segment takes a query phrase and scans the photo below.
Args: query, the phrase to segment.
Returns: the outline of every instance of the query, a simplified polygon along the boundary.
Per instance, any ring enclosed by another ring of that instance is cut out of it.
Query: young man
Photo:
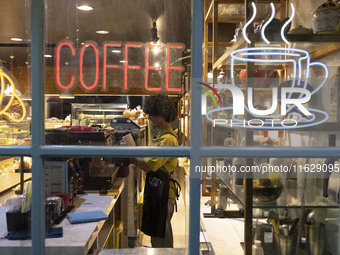
[[[158,158],[149,157],[145,158],[135,158],[131,159],[131,163],[137,165],[147,173],[145,184],[143,211],[142,227],[141,230],[146,234],[151,236],[152,247],[159,248],[173,247],[173,237],[171,224],[171,220],[176,202],[176,195],[177,193],[175,185],[171,177],[178,162],[178,158]],[[149,119],[152,123],[153,128],[158,128],[158,133],[153,143],[153,146],[178,146],[177,137],[171,127],[171,123],[177,116],[177,108],[174,102],[171,101],[167,95],[161,94],[148,97],[145,102],[144,107],[144,112],[149,115]],[[129,145],[123,138],[121,145]]]

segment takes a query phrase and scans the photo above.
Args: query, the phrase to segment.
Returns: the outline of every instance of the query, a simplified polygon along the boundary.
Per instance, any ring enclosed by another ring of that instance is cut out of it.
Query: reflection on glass
[[[30,140],[31,100],[30,67],[29,45],[30,37],[29,6],[28,1],[21,1],[4,6],[2,16],[9,15],[12,17],[20,17],[15,23],[13,19],[3,19],[3,28],[8,28],[10,33],[3,31],[0,39],[0,145],[27,145],[31,143]]]
[[[208,158],[202,161],[202,166],[198,166],[194,169],[204,174],[204,178],[211,178],[215,179],[217,190],[225,190],[225,192],[232,192],[233,196],[237,196],[239,200],[243,201],[244,185],[244,178],[252,178],[253,182],[253,206],[257,208],[297,207],[302,206],[313,207],[317,206],[334,208],[338,207],[339,199],[338,195],[340,184],[340,167],[339,163],[336,159],[312,158],[253,158],[250,165],[245,158],[233,158],[231,162],[229,158]]]
[[[183,1],[177,4],[164,1],[156,2],[152,0],[150,4],[142,3],[136,5],[131,3],[118,4],[111,1],[98,1],[90,6],[79,5],[75,2],[70,2],[58,4],[53,1],[46,1],[46,32],[45,36],[46,44],[44,55],[53,57],[45,58],[45,114],[46,144],[53,145],[63,144],[82,145],[103,145],[107,144],[103,133],[108,131],[118,132],[115,118],[125,117],[129,120],[120,119],[116,122],[123,123],[128,121],[139,126],[131,129],[135,133],[136,129],[145,129],[146,141],[139,145],[150,145],[154,136],[152,128],[143,110],[145,97],[159,93],[169,94],[177,103],[182,95],[186,95],[185,103],[186,107],[185,113],[178,115],[172,129],[178,129],[179,145],[188,145],[189,135],[189,118],[188,97],[190,61],[190,7],[190,1]],[[121,125],[119,133],[129,130],[128,125]],[[80,137],[80,132],[87,133],[89,141]],[[132,16],[136,22],[125,19]],[[93,134],[93,132],[104,132],[101,134]],[[61,10],[56,15],[55,9]],[[118,145],[114,142],[109,145]]]
[[[252,241],[259,240],[265,252],[269,254],[280,252],[284,254],[302,253],[308,250],[318,253],[322,253],[327,251],[331,254],[338,243],[338,238],[332,238],[332,230],[337,232],[339,211],[340,172],[338,159],[312,158],[255,158],[251,159],[235,158],[231,161],[227,158],[203,158],[202,165],[194,168],[202,173],[202,201],[212,201],[205,206],[206,217],[222,218],[234,227],[235,234],[243,234],[243,224],[252,224],[247,227],[252,228]],[[250,208],[252,212],[252,220],[246,221],[250,219],[242,213]],[[249,176],[252,177],[250,191],[245,181]],[[233,246],[235,241],[227,237],[224,241]],[[253,194],[249,202],[245,202],[244,197]],[[298,235],[303,239],[302,243],[298,242]],[[330,236],[329,240],[325,242],[325,236]],[[213,231],[209,234],[213,235]]]
[[[3,253],[2,249],[6,249],[8,245],[8,240],[23,240],[30,239],[31,223],[31,214],[32,192],[31,174],[32,160],[30,157],[8,157],[2,156],[0,159],[0,232],[0,253]],[[31,240],[21,241],[23,246],[31,246]]]

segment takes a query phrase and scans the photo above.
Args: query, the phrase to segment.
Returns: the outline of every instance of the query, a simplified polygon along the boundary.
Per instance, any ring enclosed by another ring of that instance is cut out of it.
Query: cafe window
[[[318,20],[324,7],[332,16],[337,9],[334,3],[319,7],[311,3],[303,6],[296,1],[276,1],[271,4],[246,1],[230,6],[223,1],[126,1],[119,3],[112,1],[11,1],[3,1],[3,9],[0,48],[1,113],[0,118],[0,183],[1,223],[6,222],[8,230],[24,232],[26,241],[0,239],[0,250],[16,249],[23,254],[47,254],[59,247],[61,253],[69,250],[69,240],[80,244],[72,249],[90,254],[101,250],[154,245],[142,232],[143,198],[147,177],[140,162],[145,163],[150,170],[157,170],[159,162],[167,162],[162,166],[178,183],[170,183],[168,200],[176,198],[176,190],[181,197],[173,205],[176,224],[173,228],[175,252],[192,254],[213,251],[216,238],[215,233],[226,232],[228,227],[222,224],[212,230],[209,220],[217,218],[242,218],[239,222],[225,220],[238,229],[234,243],[240,252],[250,253],[255,240],[260,240],[267,251],[269,239],[280,250],[281,241],[298,236],[301,248],[318,249],[324,245],[329,252],[337,253],[337,237],[329,238],[329,244],[319,235],[313,244],[311,235],[315,232],[323,234],[337,231],[339,214],[337,163],[339,152],[337,145],[338,136],[338,38],[331,27],[325,32]],[[148,99],[160,93],[165,94],[168,117],[165,135],[170,142],[163,143],[153,117],[160,117],[156,107],[151,111],[147,106]],[[280,27],[288,27],[282,20],[291,19],[295,34],[277,34],[277,29],[269,26],[268,17],[279,9],[276,15]],[[77,217],[89,212],[97,218],[83,231],[75,233],[69,230],[78,227]],[[254,36],[247,37],[246,23],[254,14]],[[267,215],[287,219],[288,237],[283,223],[275,225]],[[302,232],[292,231],[301,223],[307,224]],[[273,30],[268,34],[259,32],[266,25]],[[279,173],[258,176],[269,169]],[[314,18],[313,29],[318,32],[307,31]],[[271,238],[264,238],[265,232],[271,233]],[[301,36],[301,26],[308,26]],[[264,223],[256,218],[265,218],[269,221]],[[331,175],[320,177],[321,171]],[[126,147],[122,140],[130,141]],[[327,210],[329,218],[324,217]]]

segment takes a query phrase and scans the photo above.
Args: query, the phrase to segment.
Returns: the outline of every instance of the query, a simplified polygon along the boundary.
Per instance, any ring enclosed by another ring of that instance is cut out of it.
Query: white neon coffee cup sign
[[[327,113],[321,110],[306,107],[305,104],[309,102],[312,96],[318,92],[325,84],[328,78],[328,69],[322,62],[310,62],[310,57],[308,52],[302,49],[278,47],[255,47],[251,48],[245,48],[236,50],[231,53],[230,71],[231,85],[226,84],[223,88],[231,92],[233,99],[233,106],[221,107],[208,111],[205,117],[215,125],[224,125],[229,127],[233,127],[257,129],[288,129],[305,128],[321,124],[327,121],[329,117]],[[290,82],[289,87],[276,88],[272,88],[272,103],[269,109],[260,110],[255,108],[253,100],[253,93],[254,89],[249,86],[244,93],[237,85],[234,74],[236,64],[244,65],[248,63],[252,63],[259,66],[264,64],[268,66],[281,65],[287,65],[291,66],[293,79]],[[321,66],[324,70],[324,77],[321,83],[312,90],[309,90],[308,83],[310,76],[310,68],[313,66]],[[213,119],[211,114],[222,111],[232,112],[232,117],[229,119]],[[243,31],[244,38],[249,43],[251,43],[246,34],[246,27],[255,19],[256,13],[256,6],[252,2],[253,14],[250,20],[246,24]],[[272,14],[268,21],[264,24],[261,34],[264,41],[268,44],[270,43],[265,36],[264,30],[273,18],[275,14],[275,9],[272,3]],[[291,3],[292,14],[291,18],[283,25],[281,32],[282,40],[287,44],[289,43],[284,36],[284,29],[293,18],[295,11],[294,7]],[[272,115],[277,111],[279,98],[281,103],[280,114]],[[246,114],[254,118],[248,120],[242,119],[239,117]],[[245,100],[245,93],[247,93],[247,104],[244,104]],[[281,98],[278,97],[278,92],[281,92]],[[292,94],[300,96],[293,98]],[[286,119],[289,114],[290,118]]]

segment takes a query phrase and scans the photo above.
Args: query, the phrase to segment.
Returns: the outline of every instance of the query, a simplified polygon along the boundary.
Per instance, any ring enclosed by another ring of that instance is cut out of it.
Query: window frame
[[[55,156],[97,156],[142,157],[147,156],[164,157],[190,157],[190,175],[189,188],[190,192],[189,209],[189,234],[188,253],[193,255],[199,254],[200,244],[199,236],[200,228],[200,210],[201,178],[200,173],[195,173],[195,166],[201,165],[201,157],[292,157],[296,158],[303,157],[340,157],[340,148],[319,147],[315,148],[308,147],[304,148],[280,148],[246,147],[202,147],[201,91],[195,88],[195,84],[202,80],[202,54],[203,32],[203,0],[192,0],[192,34],[191,38],[192,56],[191,82],[190,133],[190,147],[164,147],[160,148],[148,147],[128,147],[84,146],[48,146],[44,145],[44,68],[44,1],[38,0],[31,0],[31,73],[32,95],[32,123],[31,127],[32,139],[32,146],[0,146],[0,155],[9,156],[32,156],[32,186],[33,190],[32,205],[32,227],[32,255],[44,254],[45,247],[44,212],[44,184],[43,165],[44,157]]]

